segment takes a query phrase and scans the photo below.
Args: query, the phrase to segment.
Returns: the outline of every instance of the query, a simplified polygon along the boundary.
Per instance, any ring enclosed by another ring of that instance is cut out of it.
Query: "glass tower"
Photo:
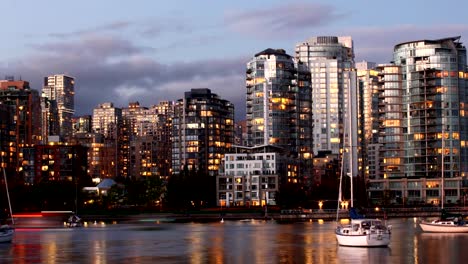
[[[383,200],[387,203],[423,203],[440,204],[443,196],[445,203],[455,203],[463,199],[464,192],[468,190],[466,179],[468,168],[468,149],[467,144],[468,134],[467,111],[468,93],[466,48],[459,42],[460,36],[435,40],[421,40],[402,43],[394,47],[394,64],[379,66],[381,87],[378,96],[380,159],[380,174],[369,182],[370,199]]]
[[[449,178],[465,176],[468,169],[467,151],[468,127],[466,112],[468,99],[467,94],[468,90],[466,78],[466,48],[459,42],[460,36],[435,40],[422,40],[403,43],[396,45],[394,51],[394,64],[402,66],[402,87],[404,96],[402,114],[402,122],[405,129],[405,151],[404,155],[405,169],[405,176],[418,178],[423,177],[433,178],[441,177],[442,170],[444,178]]]
[[[311,175],[312,159],[312,120],[310,74],[306,64],[296,60],[281,49],[267,49],[258,53],[247,63],[246,80],[247,146],[263,146],[270,145],[280,147],[297,157],[300,161],[299,171],[289,178],[297,183],[299,177],[305,180]]]
[[[352,89],[351,94],[356,94],[356,74],[354,60],[353,42],[351,37],[320,36],[313,37],[302,43],[296,44],[296,59],[305,63],[310,71],[312,87],[312,102],[313,130],[313,152],[315,156],[320,152],[335,154],[339,154],[342,142],[343,124],[345,118],[343,113],[346,113],[347,102],[348,89]],[[355,127],[357,117],[353,116]],[[353,141],[356,146],[357,135]]]

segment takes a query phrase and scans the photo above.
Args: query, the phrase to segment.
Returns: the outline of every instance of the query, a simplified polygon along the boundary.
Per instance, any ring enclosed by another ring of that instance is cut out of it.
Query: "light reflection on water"
[[[459,263],[468,258],[468,250],[464,250],[468,242],[468,234],[454,234],[450,235],[421,233],[413,219],[394,219],[390,221],[393,226],[392,242],[389,248],[353,248],[337,246],[334,234],[335,222],[312,222],[289,224],[278,224],[272,221],[253,221],[249,222],[229,221],[222,223],[155,224],[133,225],[120,224],[73,229],[60,228],[50,229],[17,229],[13,243],[0,245],[0,263],[96,263],[100,264],[115,263],[288,263]]]

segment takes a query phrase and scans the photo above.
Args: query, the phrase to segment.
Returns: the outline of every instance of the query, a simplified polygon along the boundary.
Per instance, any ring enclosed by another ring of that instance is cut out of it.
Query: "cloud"
[[[351,35],[354,41],[355,51],[357,60],[361,60],[363,59],[379,63],[387,63],[393,60],[393,52],[394,46],[400,43],[411,41],[424,40],[432,40],[449,37],[464,36],[465,40],[468,35],[468,25],[460,24],[440,24],[436,27],[429,25],[421,26],[408,24],[385,27],[371,27],[351,28],[339,33],[342,34]]]
[[[232,30],[241,34],[267,38],[281,38],[285,35],[296,34],[306,29],[319,27],[333,23],[336,20],[338,20],[345,16],[344,14],[338,14],[333,6],[324,4],[310,3],[294,3],[290,4],[285,4],[281,6],[275,6],[259,10],[236,12],[228,12],[225,16],[225,24]]]
[[[185,92],[193,88],[205,87],[210,89],[222,98],[241,105],[245,97],[244,90],[244,66],[247,58],[237,57],[218,59],[209,59],[186,62],[172,62],[168,64],[159,63],[157,59],[146,52],[146,48],[137,46],[126,40],[115,37],[99,37],[85,37],[77,41],[63,41],[35,46],[37,52],[20,60],[8,63],[8,68],[0,66],[0,73],[14,75],[30,82],[32,88],[40,91],[42,87],[42,80],[46,75],[65,73],[76,78],[75,99],[76,115],[91,114],[93,108],[104,102],[112,102],[119,107],[126,107],[130,101],[138,101],[143,105],[150,106],[164,100],[176,100],[183,97]],[[242,106],[239,111],[244,111]]]
[[[82,36],[87,35],[92,35],[99,34],[104,32],[108,32],[121,31],[127,28],[131,25],[131,23],[127,21],[118,21],[96,27],[84,30],[80,30],[72,32],[66,33],[50,33],[49,35],[50,37],[59,38],[68,38],[73,37],[73,38]]]
[[[141,24],[140,26],[143,30],[139,30],[141,36],[148,38],[158,37],[164,33],[185,34],[190,33],[193,29],[193,25],[188,24],[184,21],[176,19],[165,19],[167,20],[155,21],[148,21]]]
[[[51,56],[55,56],[58,60],[69,59],[78,59],[75,57],[90,57],[96,59],[110,59],[114,57],[131,55],[149,51],[154,51],[154,49],[149,47],[137,46],[127,40],[111,35],[106,35],[103,34],[99,35],[87,35],[77,40],[69,40],[36,45],[31,45],[35,50],[36,52],[47,53]]]

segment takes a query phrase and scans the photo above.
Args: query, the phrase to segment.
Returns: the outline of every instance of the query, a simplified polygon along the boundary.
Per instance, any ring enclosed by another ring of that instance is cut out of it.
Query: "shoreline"
[[[303,222],[316,220],[333,221],[337,218],[337,214],[336,210],[283,210],[283,213],[277,212],[269,212],[267,213],[258,211],[252,212],[239,212],[226,210],[228,211],[193,211],[181,213],[163,212],[134,213],[134,214],[116,212],[113,214],[86,214],[80,215],[83,222],[89,223],[95,225],[99,223],[147,224],[158,223],[186,223],[193,222],[202,223],[226,221],[247,221],[274,220],[279,223],[286,223]],[[374,218],[379,218],[385,220],[395,218],[425,218],[438,217],[441,213],[439,208],[386,208],[364,211],[365,217]],[[66,215],[50,215],[44,216],[40,215],[23,217],[19,214],[15,216],[15,228],[59,228],[64,227],[64,222],[68,216]],[[468,208],[464,207],[448,208],[447,211],[468,215]],[[341,219],[349,219],[349,212],[346,210],[340,210],[338,217]]]

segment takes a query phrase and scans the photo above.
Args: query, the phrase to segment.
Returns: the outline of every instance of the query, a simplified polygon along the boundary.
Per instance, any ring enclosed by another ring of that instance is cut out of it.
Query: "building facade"
[[[59,134],[63,139],[67,139],[71,137],[73,132],[73,126],[72,119],[75,112],[74,105],[75,83],[75,79],[71,77],[64,74],[54,74],[56,75],[51,75],[44,78],[44,82],[42,90],[42,96],[47,98],[50,100],[55,100],[56,102],[58,113],[58,121],[60,130]]]
[[[467,118],[466,114],[468,97],[466,48],[459,42],[460,36],[435,40],[421,40],[402,43],[394,47],[394,65],[381,66],[383,87],[379,95],[380,135],[379,141],[382,145],[380,151],[381,174],[376,176],[375,180],[370,181],[369,192],[372,199],[381,199],[388,196],[389,202],[410,203],[425,203],[440,204],[442,196],[445,203],[459,203],[467,187],[466,183],[468,154],[467,141]]]
[[[217,178],[217,205],[226,207],[235,206],[254,206],[277,205],[276,196],[280,185],[288,180],[288,173],[297,169],[297,160],[285,153],[283,148],[271,146],[257,146],[253,147],[237,146],[233,147],[231,152],[226,154],[220,168],[220,174]]]
[[[353,90],[352,94],[356,94],[356,73],[354,69],[354,55],[353,42],[351,37],[317,36],[319,37],[313,37],[302,43],[297,44],[295,50],[297,59],[305,63],[310,72],[312,87],[312,97],[313,135],[314,139],[313,144],[313,152],[316,156],[320,151],[331,152],[331,154],[339,154],[342,147],[344,116],[347,105],[346,100],[349,88]],[[354,142],[358,141],[356,136]]]
[[[104,135],[104,144],[102,156],[107,158],[105,158],[102,165],[105,169],[105,173],[104,177],[109,178],[117,177],[123,175],[123,163],[119,162],[119,158],[125,156],[121,153],[124,153],[122,141],[122,109],[120,108],[114,107],[113,103],[108,102],[99,105],[93,110],[92,123],[92,132]]]
[[[232,146],[234,139],[234,105],[230,102],[221,98],[217,95],[212,93],[210,89],[200,88],[186,92],[184,98],[177,101],[174,110],[174,116],[172,120],[172,168],[174,174],[179,174],[184,168],[201,172],[214,177],[218,172],[221,161],[228,149]]]
[[[142,177],[157,176],[166,179],[170,176],[172,168],[171,163],[171,154],[172,148],[171,141],[172,127],[171,123],[174,110],[173,111],[174,104],[168,101],[164,101],[149,108],[140,106],[138,102],[130,103],[128,107],[122,109],[123,123],[123,144],[125,151],[122,161],[124,165],[124,169],[130,177]]]
[[[270,145],[282,148],[298,158],[301,162],[300,170],[297,174],[297,180],[307,185],[311,179],[312,169],[312,104],[310,80],[310,74],[305,63],[296,61],[282,49],[267,49],[258,53],[247,63],[246,78],[246,112],[247,134],[247,146],[259,146]]]
[[[20,149],[24,147],[29,147],[40,143],[42,139],[41,126],[41,112],[40,99],[38,91],[30,88],[28,81],[16,80],[12,79],[0,80],[0,104],[6,105],[9,107],[4,110],[9,110],[12,116],[9,135],[11,140],[9,143],[7,161],[16,171],[15,175],[19,175],[18,172],[20,165]]]

